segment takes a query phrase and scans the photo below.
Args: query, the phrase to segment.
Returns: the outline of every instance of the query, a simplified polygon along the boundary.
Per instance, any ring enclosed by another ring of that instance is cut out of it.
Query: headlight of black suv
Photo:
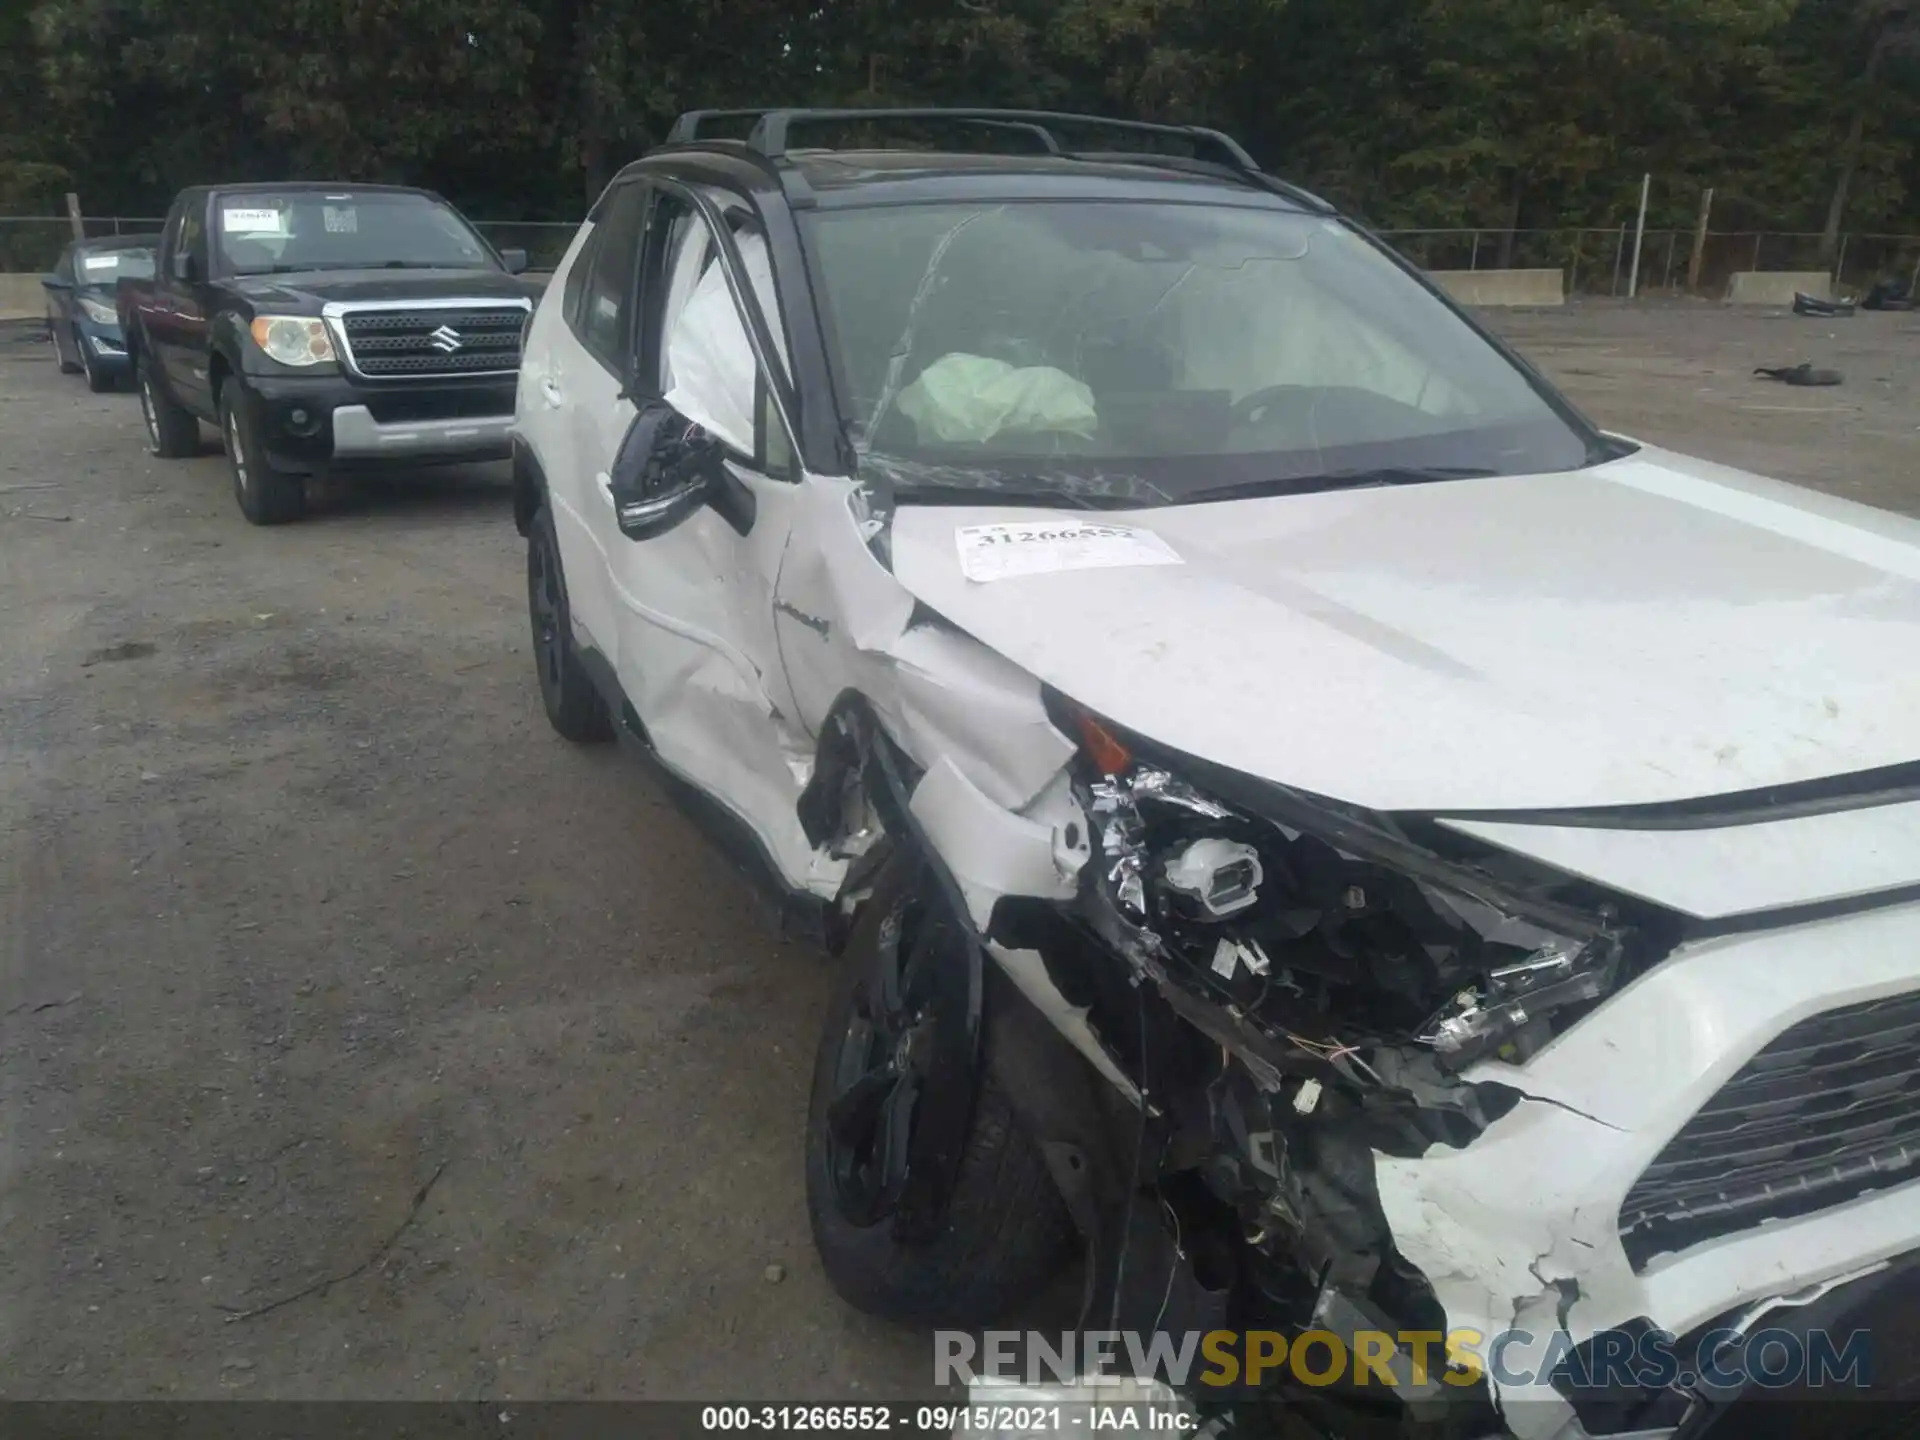
[[[309,316],[261,315],[251,320],[250,333],[256,345],[270,358],[283,365],[302,367],[331,362],[337,357],[324,319]]]

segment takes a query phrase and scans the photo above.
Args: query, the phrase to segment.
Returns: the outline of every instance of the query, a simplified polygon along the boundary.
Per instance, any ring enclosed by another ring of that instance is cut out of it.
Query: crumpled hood
[[[1065,694],[1157,741],[1247,773],[1378,809],[1436,812],[1613,807],[1725,794],[1920,759],[1920,523],[1656,449],[1589,470],[1110,513],[903,506],[893,520],[894,573],[916,598]],[[1042,518],[1137,524],[1169,542],[1184,564],[1054,572],[979,583],[962,576],[954,532],[961,526]]]
[[[474,269],[383,269],[319,271],[234,279],[233,288],[258,306],[278,306],[304,313],[317,313],[324,302],[356,302],[477,297],[487,299],[538,299],[540,285],[502,271]]]

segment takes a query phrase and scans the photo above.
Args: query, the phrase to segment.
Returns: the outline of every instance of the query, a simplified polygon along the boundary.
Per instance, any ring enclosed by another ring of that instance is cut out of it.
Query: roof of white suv
[[[1114,157],[871,149],[788,151],[785,163],[804,180],[821,207],[902,203],[932,199],[1017,198],[1024,194],[1053,199],[1193,199],[1196,191],[1208,191],[1210,199],[1293,210],[1302,208],[1287,197],[1246,185],[1212,167],[1196,168],[1179,157]]]
[[[776,186],[794,206],[840,206],[983,198],[1190,199],[1198,191],[1281,208],[1331,214],[1333,207],[1308,192],[1262,170],[1239,142],[1215,130],[1040,111],[964,109],[762,110],[689,112],[677,121],[664,144],[638,163],[695,156],[746,165]],[[950,144],[966,138],[983,141],[976,150]],[[849,144],[821,145],[838,130]],[[746,128],[745,137],[718,133]]]

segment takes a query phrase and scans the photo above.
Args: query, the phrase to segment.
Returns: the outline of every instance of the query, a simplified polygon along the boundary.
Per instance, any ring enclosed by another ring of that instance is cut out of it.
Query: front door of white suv
[[[685,194],[659,187],[649,210],[639,286],[640,320],[632,394],[642,402],[662,398],[727,445],[729,471],[753,496],[753,518],[743,534],[712,508],[703,508],[666,533],[635,542],[619,532],[612,504],[610,472],[621,435],[633,413],[632,402],[621,402],[618,426],[601,446],[594,523],[605,551],[618,636],[615,659],[620,682],[663,762],[725,805],[753,831],[785,880],[797,889],[822,884],[795,809],[813,750],[785,677],[774,634],[773,593],[802,486],[793,448],[746,341],[746,323],[729,290],[723,247]],[[755,293],[784,365],[784,343],[764,244],[745,210],[728,201],[738,265],[733,281]]]

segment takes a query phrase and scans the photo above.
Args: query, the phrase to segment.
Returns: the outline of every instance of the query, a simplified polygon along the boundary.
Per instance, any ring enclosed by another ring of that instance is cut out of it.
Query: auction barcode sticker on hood
[[[1070,521],[1047,521],[992,524],[960,527],[955,533],[961,570],[967,579],[982,583],[1022,576],[1073,570],[1185,563],[1166,541],[1152,531],[1129,526]]]

